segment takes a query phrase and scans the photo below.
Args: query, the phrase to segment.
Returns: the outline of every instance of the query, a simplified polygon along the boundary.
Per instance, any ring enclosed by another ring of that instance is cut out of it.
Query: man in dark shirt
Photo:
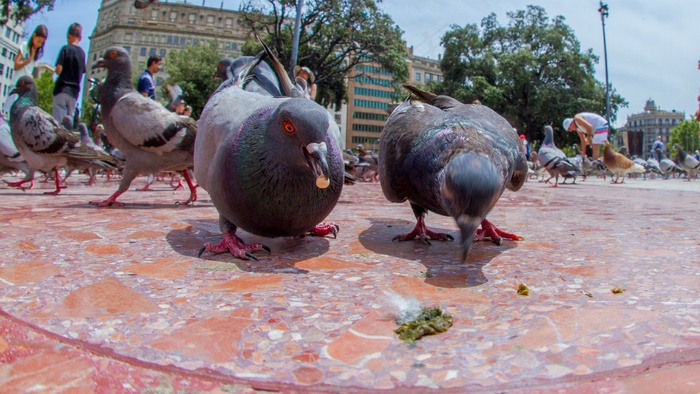
[[[141,75],[138,81],[137,90],[141,94],[154,100],[156,99],[155,93],[155,89],[154,74],[158,72],[160,68],[162,62],[162,58],[157,56],[150,56],[147,63],[147,67]]]
[[[76,104],[80,91],[80,85],[86,68],[85,63],[86,55],[82,48],[78,45],[82,37],[82,27],[79,23],[74,23],[69,26],[68,33],[68,44],[62,47],[56,62],[56,69],[55,71],[58,76],[53,93],[53,102],[52,115],[57,121],[61,122],[66,115],[73,119],[75,111]]]

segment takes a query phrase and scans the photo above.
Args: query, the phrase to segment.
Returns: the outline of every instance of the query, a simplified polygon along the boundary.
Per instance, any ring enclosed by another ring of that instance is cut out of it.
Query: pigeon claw
[[[247,260],[252,259],[256,261],[259,261],[257,257],[250,252],[265,250],[270,252],[270,248],[262,244],[245,244],[240,238],[230,231],[226,231],[224,234],[224,239],[218,244],[205,243],[199,250],[197,257],[200,258],[204,252],[221,253],[228,251],[234,256],[242,260]]]
[[[15,182],[9,182],[5,180],[3,180],[9,187],[18,188],[24,191],[28,189],[32,189],[34,186],[34,180],[32,179],[30,180],[22,180]],[[30,186],[26,187],[22,186],[24,184],[28,182],[30,182]]]
[[[477,229],[474,239],[476,241],[482,240],[487,237],[491,238],[496,245],[501,246],[503,242],[503,238],[514,240],[524,240],[525,238],[521,236],[501,230],[484,218],[481,224],[481,228]]]
[[[454,241],[454,239],[451,235],[444,233],[438,233],[428,230],[426,227],[423,219],[419,218],[417,223],[415,227],[411,232],[407,234],[399,235],[393,237],[392,241],[397,241],[401,242],[418,238],[424,243],[431,246],[430,240],[450,241]]]
[[[330,223],[326,224],[322,223],[318,225],[305,234],[315,236],[324,237],[327,235],[332,234],[334,239],[336,238],[339,231],[339,226],[334,223]]]

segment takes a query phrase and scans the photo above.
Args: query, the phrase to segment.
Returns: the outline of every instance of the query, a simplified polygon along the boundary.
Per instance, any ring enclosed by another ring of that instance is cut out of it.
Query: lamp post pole
[[[304,0],[297,0],[296,9],[296,18],[293,33],[292,48],[291,52],[290,67],[290,74],[293,74],[294,67],[297,65],[298,53],[299,41],[301,25],[301,17],[303,6]]]
[[[601,15],[602,28],[603,32],[604,54],[605,77],[606,87],[605,85],[606,111],[606,119],[610,127],[610,88],[608,72],[607,46],[606,41],[605,24],[605,20],[609,14],[609,9],[607,4],[600,1],[600,6],[598,10]]]

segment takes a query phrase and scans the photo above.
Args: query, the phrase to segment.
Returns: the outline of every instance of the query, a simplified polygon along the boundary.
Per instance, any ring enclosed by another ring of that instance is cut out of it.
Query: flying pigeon
[[[120,47],[110,47],[105,51],[104,56],[96,62],[93,68],[106,68],[108,72],[107,77],[100,91],[104,129],[109,140],[126,158],[121,182],[117,191],[105,201],[90,202],[101,207],[115,204],[124,205],[116,200],[120,195],[127,191],[134,178],[140,174],[159,173],[165,171],[178,171],[184,176],[190,189],[190,198],[182,204],[196,201],[196,186],[192,183],[187,171],[193,164],[193,153],[196,130],[196,122],[189,117],[181,116],[169,111],[159,103],[141,95],[134,90],[131,75],[131,60],[127,51]]]
[[[685,171],[673,161],[665,156],[664,152],[660,148],[656,148],[655,152],[659,158],[659,165],[662,171],[665,175],[665,179],[668,179],[669,175],[678,174],[684,173]]]
[[[551,178],[555,177],[555,184],[552,186],[557,188],[560,175],[566,178],[574,177],[581,174],[581,173],[578,167],[569,161],[564,152],[557,148],[553,140],[553,130],[551,126],[547,125],[544,126],[545,132],[545,137],[539,150],[538,151],[538,159],[541,165],[546,169],[550,176],[551,177],[544,182],[548,183]]]
[[[506,188],[516,191],[523,185],[528,170],[520,139],[506,120],[486,106],[462,103],[448,96],[439,96],[407,84],[403,86],[416,96],[418,101],[410,97],[395,109],[389,117],[380,137],[379,171],[382,190],[387,200],[397,203],[409,201],[418,223],[410,233],[396,236],[393,240],[404,241],[417,238],[429,244],[429,239],[454,240],[449,234],[432,232],[426,228],[424,217],[428,211],[455,218],[461,232],[462,242],[461,246],[462,260],[466,261],[473,242],[488,236],[500,246],[503,237],[515,240],[523,238],[502,231],[485,219]]]
[[[691,155],[689,155],[682,149],[677,142],[674,146],[675,150],[676,148],[677,156],[676,154],[677,161],[680,167],[688,173],[687,180],[690,181],[690,179],[697,176],[698,172],[700,172],[700,162]]]
[[[30,186],[27,188],[32,188],[34,175],[33,171],[29,170],[26,162],[18,150],[13,141],[9,123],[7,123],[0,113],[0,173],[3,173],[16,170],[22,171],[25,175],[24,179],[16,182],[11,182],[5,181],[10,187],[18,187],[23,190],[27,189],[21,185],[30,182]]]
[[[199,252],[199,256],[206,251],[217,253],[229,251],[239,259],[257,258],[250,252],[270,249],[261,244],[246,245],[236,234],[238,228],[263,237],[300,236],[308,233],[319,236],[337,233],[338,227],[334,224],[318,225],[335,207],[342,189],[344,163],[334,135],[339,133],[336,123],[324,108],[303,96],[300,86],[295,86],[268,47],[263,43],[267,55],[273,64],[284,97],[276,97],[243,90],[241,86],[246,78],[238,79],[233,86],[212,95],[206,105],[198,122],[198,134],[195,146],[195,179],[209,194],[220,216],[220,225],[224,238],[220,244],[206,243]]]
[[[19,97],[12,105],[10,115],[10,124],[15,145],[26,161],[30,171],[54,171],[56,186],[56,190],[45,194],[59,194],[61,189],[58,169],[62,167],[75,167],[86,166],[102,168],[116,168],[110,156],[103,153],[81,143],[79,137],[67,130],[61,125],[49,114],[37,106],[38,98],[36,84],[31,76],[24,76],[18,79],[13,93],[17,93]]]
[[[622,176],[620,183],[624,183],[625,175],[629,173],[645,173],[646,169],[641,165],[628,158],[623,153],[615,152],[607,139],[604,143],[604,154],[603,156],[604,162],[607,168],[615,177],[611,183],[618,183],[618,182]]]

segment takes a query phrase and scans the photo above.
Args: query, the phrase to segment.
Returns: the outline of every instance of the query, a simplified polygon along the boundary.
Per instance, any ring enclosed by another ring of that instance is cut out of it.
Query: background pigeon
[[[120,203],[115,200],[127,190],[135,177],[141,174],[159,173],[163,171],[176,171],[181,173],[187,182],[190,190],[190,197],[184,204],[196,201],[196,190],[186,170],[193,166],[193,153],[196,130],[196,122],[190,118],[178,115],[169,111],[159,103],[136,92],[133,87],[131,69],[131,60],[127,51],[120,47],[109,47],[103,57],[96,62],[93,68],[106,68],[108,72],[107,77],[100,91],[100,101],[105,132],[109,140],[123,155],[126,159],[119,188],[114,194],[104,201],[91,202],[99,206],[107,206]]]
[[[24,159],[18,150],[13,141],[9,123],[7,123],[2,115],[0,115],[0,173],[18,170],[23,172],[25,175],[24,179],[16,182],[9,182],[5,181],[10,187],[18,187],[25,191],[25,187],[21,186],[25,183],[30,182],[29,188],[33,187],[33,181],[34,173],[28,167]]]
[[[275,97],[281,96],[280,86],[278,78],[273,69],[266,63],[261,60],[266,56],[266,51],[261,51],[257,56],[241,56],[235,59],[225,58],[219,61],[217,68],[213,77],[223,80],[216,92],[220,91],[231,86],[237,85],[245,90]]]
[[[556,147],[553,138],[553,130],[551,126],[547,125],[544,126],[545,132],[545,137],[539,150],[538,151],[538,159],[540,163],[547,171],[550,175],[550,178],[544,181],[548,183],[551,178],[555,177],[555,184],[552,186],[557,188],[560,175],[566,178],[574,177],[581,174],[578,167],[569,161],[563,151]]]
[[[381,134],[379,163],[380,181],[384,194],[389,201],[399,203],[409,201],[417,222],[414,230],[407,234],[395,236],[394,240],[404,241],[418,237],[423,241],[429,243],[428,239],[453,240],[449,234],[435,233],[425,228],[424,217],[427,211],[452,216],[461,230],[462,242],[462,260],[465,261],[474,240],[489,236],[499,245],[503,238],[522,239],[516,235],[503,232],[491,224],[486,217],[496,203],[506,187],[515,191],[523,185],[528,170],[525,156],[522,151],[520,139],[508,122],[495,112],[483,105],[463,104],[449,96],[438,96],[409,85],[402,85],[418,97],[418,101],[409,98],[392,112]]]
[[[268,248],[260,244],[246,245],[235,233],[239,227],[254,234],[266,237],[296,236],[308,233],[321,236],[338,232],[335,224],[318,225],[335,207],[343,186],[343,161],[336,139],[339,131],[335,122],[323,107],[304,97],[301,87],[294,85],[270,50],[263,43],[280,83],[280,91],[287,97],[277,97],[243,90],[241,86],[246,78],[237,78],[232,86],[213,94],[206,105],[198,122],[199,129],[195,149],[195,176],[199,184],[207,190],[220,216],[220,226],[225,238],[217,245],[206,243],[198,254],[207,251],[218,253],[228,250],[235,256],[244,259],[256,257],[250,252]]]
[[[675,150],[676,148],[677,161],[680,167],[688,173],[687,179],[689,182],[691,178],[697,177],[698,172],[700,172],[700,162],[692,156],[687,154],[680,146],[677,142],[674,146]]]
[[[673,176],[673,174],[680,174],[686,172],[673,161],[665,156],[664,152],[660,148],[656,148],[656,153],[659,158],[659,165],[662,171],[666,175],[664,179],[668,179],[669,175]]]
[[[615,152],[607,139],[604,143],[604,162],[607,168],[615,177],[611,183],[618,183],[621,176],[622,180],[619,182],[624,184],[625,175],[629,173],[645,173],[646,169],[641,165],[636,163],[621,153]]]
[[[655,173],[656,174],[662,175],[664,174],[660,167],[660,165],[659,161],[655,158],[654,159],[653,155],[646,160],[647,166],[646,168],[652,173],[652,177],[653,179]]]
[[[13,92],[18,94],[18,99],[12,104],[10,119],[13,140],[19,151],[25,159],[30,171],[54,171],[56,186],[56,190],[45,194],[59,194],[61,189],[58,169],[62,167],[78,167],[83,165],[104,168],[116,168],[111,157],[86,145],[80,143],[79,137],[64,128],[50,115],[37,106],[37,89],[32,76],[22,76],[17,82]]]

